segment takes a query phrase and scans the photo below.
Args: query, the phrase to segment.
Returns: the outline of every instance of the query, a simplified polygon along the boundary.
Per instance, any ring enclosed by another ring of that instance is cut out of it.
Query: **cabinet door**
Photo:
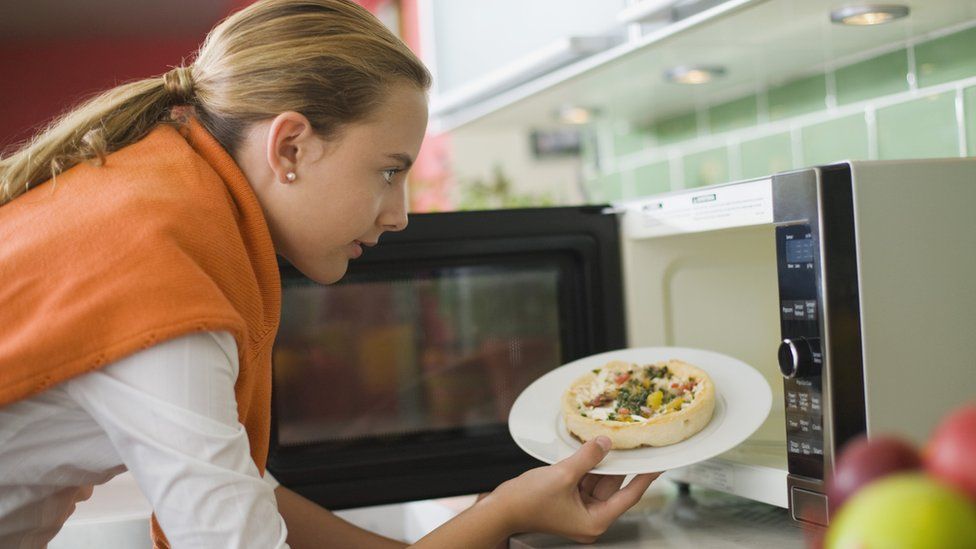
[[[424,58],[435,74],[435,96],[454,93],[492,73],[497,74],[507,67],[523,64],[527,58],[536,57],[557,43],[572,38],[589,38],[623,33],[623,26],[617,22],[617,16],[625,4],[625,0],[462,0],[421,0],[421,14]],[[575,48],[594,48],[590,43]]]

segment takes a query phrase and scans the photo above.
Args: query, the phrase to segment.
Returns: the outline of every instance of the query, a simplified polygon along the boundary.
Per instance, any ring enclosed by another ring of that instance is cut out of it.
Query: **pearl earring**
[[[293,172],[287,172],[285,178],[286,176],[287,181],[292,182],[296,181],[297,175]]]

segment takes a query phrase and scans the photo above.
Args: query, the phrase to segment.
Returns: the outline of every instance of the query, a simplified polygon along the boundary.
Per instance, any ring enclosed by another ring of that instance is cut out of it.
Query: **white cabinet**
[[[720,104],[772,86],[822,73],[826,69],[862,56],[929,37],[933,33],[973,19],[973,0],[904,0],[913,10],[909,20],[873,27],[850,27],[832,23],[829,16],[836,0],[679,0],[585,1],[501,0],[480,2],[480,11],[472,0],[426,0],[433,7],[452,6],[442,14],[456,25],[441,24],[434,34],[435,41],[445,32],[444,44],[433,43],[438,81],[445,87],[432,96],[432,127],[436,132],[470,128],[524,132],[554,123],[554,113],[566,106],[582,106],[599,113],[602,122],[643,126],[708,105]],[[480,75],[531,57],[538,47],[557,36],[569,36],[599,29],[622,32],[625,40],[604,51],[582,55],[562,65],[523,74],[521,79],[504,87],[482,85],[481,92],[459,99],[451,95]],[[719,76],[706,84],[693,86],[677,83],[664,77],[676,68],[691,66],[717,67]],[[513,14],[511,32],[505,34],[498,30],[504,22],[488,16],[501,10],[497,6],[507,6]],[[606,11],[586,12],[579,7],[598,4]],[[462,6],[473,6],[462,18]],[[523,56],[511,53],[521,47]]]
[[[618,15],[627,2],[623,0],[423,0],[421,4],[421,23],[422,49],[425,60],[435,76],[431,105],[434,116],[464,108],[572,62],[622,43],[625,38],[625,26],[618,21]]]

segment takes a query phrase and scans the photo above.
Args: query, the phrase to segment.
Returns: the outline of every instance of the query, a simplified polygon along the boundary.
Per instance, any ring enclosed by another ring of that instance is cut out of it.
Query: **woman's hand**
[[[596,540],[619,516],[636,503],[659,473],[637,475],[621,490],[624,475],[597,475],[589,473],[606,455],[611,445],[610,439],[602,436],[585,444],[573,455],[553,465],[530,470],[517,477],[502,484],[477,505],[494,506],[508,517],[508,527],[511,532],[542,532],[560,535],[578,542],[590,543]]]

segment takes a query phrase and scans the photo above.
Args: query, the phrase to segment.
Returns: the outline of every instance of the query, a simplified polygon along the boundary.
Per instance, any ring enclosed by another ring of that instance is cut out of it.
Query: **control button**
[[[804,302],[805,306],[806,316],[808,320],[815,320],[817,317],[817,304],[816,300],[808,300]]]
[[[795,411],[798,410],[798,395],[796,391],[787,391],[786,394],[787,405],[787,409]]]
[[[784,300],[781,304],[781,314],[784,320],[794,320],[794,311],[792,301]]]
[[[818,456],[823,456],[824,452],[822,442],[815,441],[811,444],[812,454]]]
[[[791,487],[791,503],[790,507],[793,518],[798,521],[825,526],[828,524],[827,499],[824,495],[795,487]]]
[[[811,411],[818,414],[822,411],[821,408],[821,396],[813,393],[810,397],[810,407]]]
[[[818,338],[807,339],[802,337],[794,339],[787,338],[782,341],[778,351],[778,360],[781,373],[786,378],[815,375],[819,373],[819,364],[814,359],[814,353],[820,354]]]
[[[793,310],[794,318],[801,320],[806,320],[807,318],[805,310],[805,306],[803,301],[793,301]]]
[[[800,424],[799,420],[791,417],[787,417],[787,428],[789,432],[793,432],[795,433],[800,431]]]
[[[799,419],[798,424],[799,428],[802,433],[810,433],[811,429],[811,422],[807,419]]]
[[[802,441],[800,444],[801,453],[804,455],[811,455],[812,453],[812,445],[810,442]]]
[[[798,395],[798,406],[800,411],[806,413],[810,413],[811,409],[810,404],[809,394],[805,392],[800,392]]]
[[[800,442],[795,440],[788,440],[788,449],[789,453],[796,454],[800,454],[801,452]]]
[[[822,428],[821,423],[818,418],[814,419],[810,422],[811,431],[819,436],[822,435]]]

